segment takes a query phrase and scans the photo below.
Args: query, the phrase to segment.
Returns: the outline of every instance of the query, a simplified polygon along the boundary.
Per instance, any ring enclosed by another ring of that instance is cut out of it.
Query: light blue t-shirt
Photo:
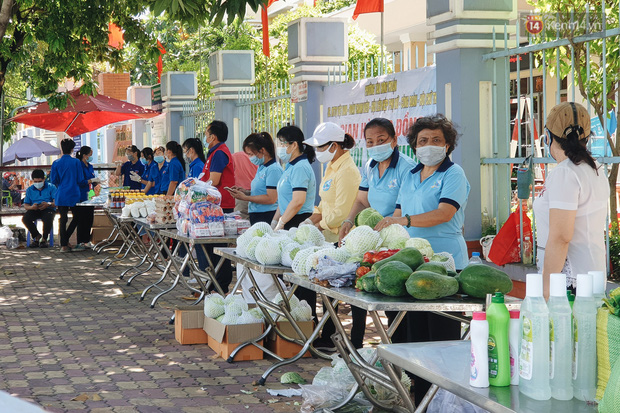
[[[279,181],[283,173],[283,170],[279,163],[274,159],[258,167],[256,174],[251,183],[251,195],[254,196],[267,194],[267,189],[276,189]],[[249,213],[255,213],[275,211],[279,205],[277,201],[272,204],[260,204],[252,202],[249,202],[248,209]]]
[[[383,176],[379,177],[379,170],[377,161],[370,159],[361,170],[362,179],[359,188],[360,191],[366,191],[370,206],[379,212],[384,217],[392,216],[396,205],[399,191],[404,178],[416,164],[410,157],[401,153],[395,148],[388,168],[384,171]]]
[[[419,163],[404,179],[399,194],[396,208],[401,208],[402,216],[409,215],[417,215],[437,209],[440,203],[447,203],[454,206],[457,211],[450,221],[431,227],[411,227],[407,229],[411,237],[419,237],[428,240],[435,252],[447,252],[452,254],[457,269],[463,269],[468,263],[467,247],[463,236],[464,214],[470,189],[470,185],[462,168],[446,158],[435,172],[421,183],[420,176],[423,165]]]
[[[316,179],[314,173],[306,155],[302,155],[287,164],[277,186],[278,196],[278,206],[281,214],[283,215],[292,199],[293,191],[302,191],[306,192],[306,200],[297,214],[309,213],[313,212],[316,193]]]

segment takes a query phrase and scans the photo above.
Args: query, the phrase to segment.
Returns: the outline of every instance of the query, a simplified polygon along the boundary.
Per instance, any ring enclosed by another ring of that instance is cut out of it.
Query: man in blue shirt
[[[73,219],[67,228],[69,210],[74,208],[77,203],[80,202],[80,185],[83,185],[85,178],[81,161],[71,156],[76,143],[71,139],[62,139],[61,144],[63,156],[52,163],[50,176],[50,180],[57,188],[55,199],[55,203],[59,210],[60,215],[59,224],[59,232],[61,244],[61,253],[70,252],[69,239],[77,225],[77,220]]]
[[[21,220],[32,236],[33,240],[30,244],[30,248],[48,248],[47,238],[50,233],[56,211],[54,199],[57,191],[56,187],[52,184],[45,181],[45,175],[43,170],[39,169],[34,169],[31,176],[34,183],[26,190],[26,195],[24,201],[24,205],[26,212]],[[35,222],[39,219],[43,221],[43,236],[39,232]]]

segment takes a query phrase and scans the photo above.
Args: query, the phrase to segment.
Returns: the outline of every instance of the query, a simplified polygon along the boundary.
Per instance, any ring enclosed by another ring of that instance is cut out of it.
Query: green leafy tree
[[[68,78],[82,84],[81,89],[83,93],[96,94],[96,86],[93,76],[93,62],[109,62],[112,68],[119,69],[123,67],[122,51],[108,46],[108,23],[112,21],[123,28],[126,42],[138,44],[147,58],[156,59],[158,51],[148,33],[144,31],[139,17],[148,12],[148,0],[126,0],[120,1],[98,0],[2,0],[0,10],[0,93],[5,90],[7,80],[28,85],[35,96],[46,97],[53,107],[65,107],[67,95],[57,93],[58,85]],[[10,128],[6,128],[5,139],[9,136]]]
[[[616,107],[615,96],[620,89],[620,56],[617,36],[607,39],[605,52],[602,39],[594,39],[587,42],[577,42],[575,38],[586,33],[600,31],[604,28],[619,28],[618,13],[618,0],[605,1],[605,16],[601,15],[602,0],[528,0],[533,5],[545,15],[562,24],[548,27],[542,36],[532,37],[533,42],[553,41],[556,37],[569,39],[574,53],[574,80],[582,96],[588,100],[602,124],[606,115],[604,111],[605,103],[608,111],[615,108],[618,124],[620,126],[620,110]],[[550,74],[564,78],[572,72],[570,47],[559,47],[544,51],[547,63],[552,62],[548,67]],[[610,220],[617,222],[616,184],[618,177],[618,163],[612,163],[608,177],[610,192]],[[609,130],[606,137],[614,157],[620,155],[620,138],[613,141]],[[560,57],[559,74],[555,64],[558,53]],[[586,19],[585,11],[589,7],[589,13]],[[543,54],[539,54],[538,60],[539,64]],[[603,73],[607,75],[603,83]],[[606,58],[603,66],[603,57]]]

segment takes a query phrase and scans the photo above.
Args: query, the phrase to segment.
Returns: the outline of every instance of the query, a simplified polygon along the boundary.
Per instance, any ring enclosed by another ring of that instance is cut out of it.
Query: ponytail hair
[[[547,130],[553,143],[553,140],[557,141],[563,151],[570,161],[577,165],[584,162],[594,169],[598,176],[598,169],[594,159],[589,151],[588,151],[586,146],[588,137],[580,139],[578,134],[568,134],[566,139],[557,137],[548,130]]]
[[[141,152],[136,145],[132,145],[127,148],[132,152],[137,154],[136,157],[139,161],[139,159],[141,156]]]
[[[92,152],[92,149],[88,146],[82,146],[76,153],[76,158],[80,160],[81,161],[83,161],[83,156]]]
[[[183,148],[188,149],[192,148],[195,152],[200,160],[204,163],[206,163],[206,160],[202,143],[199,139],[195,138],[189,138],[184,141],[184,142],[182,146]]]
[[[147,161],[152,161],[153,159],[153,153],[154,153],[153,149],[149,147],[145,147],[142,151],[142,154]]]
[[[171,151],[180,162],[182,166],[183,169],[185,169],[185,163],[183,155],[183,151],[182,147],[178,142],[174,141],[168,141],[166,145],[166,149]]]
[[[350,135],[345,133],[344,140],[345,141],[340,142],[336,142],[341,148],[345,150],[349,150],[353,148],[355,146],[355,142],[354,138]]]
[[[255,152],[260,152],[261,149],[264,149],[268,153],[270,157],[275,159],[275,146],[273,140],[271,136],[268,132],[263,132],[259,133],[252,133],[244,140],[243,145],[243,149],[249,148],[251,150]]]
[[[304,137],[303,133],[299,127],[291,125],[292,126],[286,126],[280,129],[277,134],[278,139],[283,142],[291,143],[296,142],[298,145],[300,152],[306,155],[310,163],[314,162],[316,158],[315,151],[313,147],[309,145],[304,144]]]

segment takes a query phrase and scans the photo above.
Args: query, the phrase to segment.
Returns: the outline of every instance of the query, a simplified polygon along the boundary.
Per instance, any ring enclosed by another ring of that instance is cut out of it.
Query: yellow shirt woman
[[[321,201],[318,206],[314,208],[313,214],[310,218],[313,224],[322,230],[327,242],[338,242],[338,236],[341,225],[348,215],[355,201],[361,179],[361,175],[351,156],[349,151],[355,144],[354,139],[335,124],[328,122],[318,126],[312,138],[303,143],[316,147],[317,160],[323,163],[328,162],[320,187],[319,193]]]

